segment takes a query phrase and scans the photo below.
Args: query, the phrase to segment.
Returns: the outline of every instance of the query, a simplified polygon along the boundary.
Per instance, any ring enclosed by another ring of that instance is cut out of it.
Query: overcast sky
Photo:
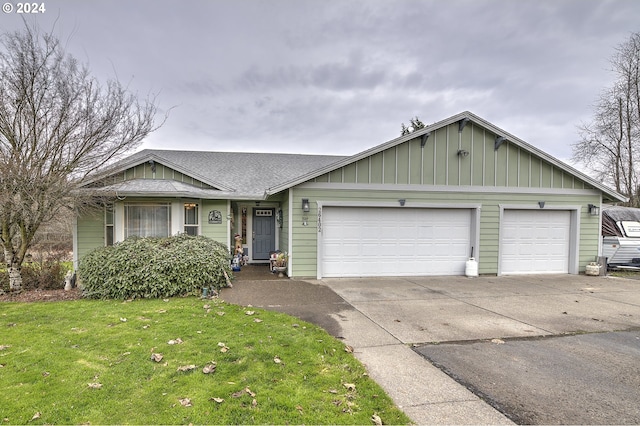
[[[102,81],[116,77],[141,96],[156,92],[162,114],[172,108],[165,124],[145,141],[143,148],[265,152],[317,153],[351,155],[399,136],[401,123],[417,115],[427,125],[468,110],[565,162],[571,157],[571,145],[578,140],[577,124],[591,119],[593,104],[602,90],[614,80],[608,63],[616,47],[640,29],[640,0],[365,0],[189,0],[43,0],[46,12],[29,16],[17,14],[17,0],[0,0],[13,6],[13,12],[0,14],[0,32],[21,29],[23,17],[62,38],[69,53],[88,65],[96,77]]]

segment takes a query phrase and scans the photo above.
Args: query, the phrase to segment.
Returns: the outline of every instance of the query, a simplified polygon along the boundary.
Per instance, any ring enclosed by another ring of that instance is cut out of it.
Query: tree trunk
[[[21,262],[17,258],[14,251],[10,250],[5,247],[4,250],[4,256],[9,277],[9,288],[11,292],[19,293],[22,289]]]
[[[13,263],[9,265],[8,264],[9,284],[10,292],[15,293],[20,293],[22,289],[22,285],[21,266],[20,264]]]

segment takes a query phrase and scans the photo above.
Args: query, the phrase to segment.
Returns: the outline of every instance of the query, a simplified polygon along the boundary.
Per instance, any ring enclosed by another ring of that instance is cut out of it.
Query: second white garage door
[[[471,209],[383,208],[343,207],[324,207],[322,215],[321,272],[322,277],[395,276],[441,275],[464,275],[466,260],[470,257],[471,243]]]
[[[501,273],[506,274],[566,273],[569,271],[571,215],[570,211],[536,210],[505,210],[503,216],[501,243]]]

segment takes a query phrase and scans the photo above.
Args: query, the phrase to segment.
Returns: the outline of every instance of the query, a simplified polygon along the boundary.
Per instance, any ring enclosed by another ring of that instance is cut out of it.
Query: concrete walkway
[[[366,365],[371,377],[380,384],[401,409],[417,424],[511,424],[510,420],[442,372],[411,349],[414,344],[536,336],[580,332],[612,331],[640,327],[640,282],[624,279],[567,275],[553,276],[484,277],[430,277],[310,280],[306,281],[285,280],[240,282],[231,289],[222,290],[222,298],[231,303],[246,304],[284,312],[319,325],[354,348],[354,355]]]

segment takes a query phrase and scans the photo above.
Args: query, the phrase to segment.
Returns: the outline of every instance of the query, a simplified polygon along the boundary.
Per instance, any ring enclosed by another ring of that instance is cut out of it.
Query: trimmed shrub
[[[225,273],[231,278],[230,257],[228,247],[207,237],[182,235],[165,238],[145,238],[133,237],[109,247],[95,249],[83,257],[78,269],[78,276],[85,298],[104,299],[161,298],[200,293],[205,286],[217,291],[226,285]]]

